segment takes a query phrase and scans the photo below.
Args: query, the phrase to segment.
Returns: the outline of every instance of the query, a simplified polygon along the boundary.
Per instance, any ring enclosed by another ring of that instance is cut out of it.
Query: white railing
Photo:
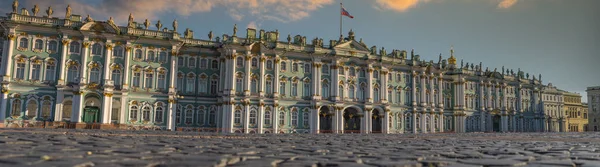
[[[124,30],[126,30],[127,34],[132,35],[144,36],[148,36],[160,38],[171,38],[173,37],[173,33],[171,32],[167,32],[151,30],[140,29],[132,28],[127,28],[125,27],[121,29]]]

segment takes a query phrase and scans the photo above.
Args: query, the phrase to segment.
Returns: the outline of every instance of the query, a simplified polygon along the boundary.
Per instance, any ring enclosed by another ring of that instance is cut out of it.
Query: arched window
[[[238,124],[237,125],[241,124],[241,113],[240,109],[236,109],[234,113],[234,124]]]
[[[167,53],[165,52],[160,52],[159,55],[159,61],[162,62],[167,62]]]
[[[201,59],[200,62],[200,68],[202,69],[206,69],[207,67],[207,63],[208,65],[207,60],[208,59]]]
[[[149,106],[145,106],[142,111],[142,117],[143,121],[150,121],[150,116],[151,110]]]
[[[102,48],[101,44],[97,43],[95,43],[92,47],[92,55],[102,55]]]
[[[164,110],[162,106],[158,106],[160,107],[156,107],[155,112],[155,122],[158,123],[162,123],[163,121],[164,114]]]
[[[298,72],[299,71],[298,67],[299,69],[298,64],[299,63],[293,63],[292,66],[292,71],[294,72]]]
[[[210,90],[210,94],[214,95],[218,94],[217,93],[218,80],[215,78],[212,78],[211,81]]]
[[[254,109],[253,108],[250,112],[249,119],[249,124],[254,125],[256,124],[257,114],[256,110]]]
[[[74,53],[80,53],[80,44],[77,42],[74,41],[70,43],[69,52]]]
[[[303,111],[303,119],[302,117],[303,121],[303,127],[309,127],[309,114],[308,110],[304,110],[306,111]]]
[[[142,51],[139,49],[138,48],[135,52],[134,58],[138,60],[142,60],[143,58]]]
[[[293,82],[291,88],[291,96],[296,97],[297,95],[297,91],[298,87],[297,89],[298,84],[297,82]]]
[[[329,96],[330,91],[328,82],[325,80],[322,84],[322,94],[323,98],[328,98]]]
[[[11,116],[19,116],[21,115],[21,111],[22,103],[20,99],[14,99],[12,102],[11,112]]]
[[[137,120],[138,116],[138,107],[136,106],[131,106],[130,109],[130,114],[129,116],[130,120]]]
[[[145,74],[145,88],[152,88],[153,86],[153,80],[154,82],[153,78],[154,78],[153,72],[149,71],[148,70]]]
[[[360,77],[365,77],[366,72],[364,71],[366,70],[362,69],[360,71]]]
[[[53,53],[57,52],[58,48],[58,43],[55,41],[51,41],[48,43],[48,47],[47,50],[52,53]]]
[[[112,70],[112,80],[114,81],[114,85],[116,86],[120,86],[122,84],[121,79],[121,71],[117,69],[113,69],[115,70]]]
[[[356,75],[355,70],[354,68],[349,68],[349,75],[351,76],[355,76]]]
[[[387,100],[390,102],[394,101],[393,100],[393,93],[391,88],[389,88],[387,94],[388,95]]]
[[[258,66],[258,60],[256,58],[252,58],[251,63],[251,67],[253,68],[257,68]]]
[[[201,126],[205,124],[205,115],[206,111],[204,110],[206,110],[204,106],[200,106],[198,113],[198,116],[197,121],[198,125],[202,125]]]
[[[273,88],[272,79],[269,77],[268,76],[265,82],[266,94],[270,94],[274,93],[271,91],[273,90],[272,86]]]
[[[355,89],[354,85],[350,85],[349,88],[349,93],[348,97],[351,99],[355,99]]]
[[[40,63],[30,62],[34,64],[31,65],[31,80],[35,80],[38,81],[42,78],[40,78],[41,69],[41,65]]]
[[[293,110],[292,108],[291,115],[291,126],[296,127],[298,127],[298,114],[299,114],[297,110],[296,109],[295,107]]]
[[[28,45],[29,43],[27,38],[21,38],[19,43],[19,47],[22,48],[28,48]]]
[[[380,102],[380,98],[379,93],[379,91],[380,93],[379,88],[374,88],[373,91],[374,98],[374,102]]]
[[[216,122],[216,112],[214,108],[212,108],[209,114],[209,123],[210,125],[214,125]]]
[[[176,111],[176,124],[180,124],[181,122],[181,116],[182,112],[181,114],[181,109],[179,106]]]
[[[283,111],[279,113],[279,125],[281,126],[285,125],[285,114]]]
[[[16,73],[16,77],[17,79],[21,79],[21,80],[25,79],[25,62],[21,62],[17,61]]]
[[[236,83],[235,88],[234,88],[237,93],[241,93],[243,90],[243,84],[242,82],[243,78],[242,74],[238,74],[236,78]]]
[[[239,67],[244,67],[244,59],[241,57],[237,57],[236,60],[236,66]]]
[[[198,85],[199,85],[198,87],[199,93],[204,94],[206,94],[208,90],[208,85],[207,85],[208,83],[206,79],[207,77],[204,75],[203,75],[199,77]]]
[[[211,62],[212,66],[212,69],[217,70],[219,66],[219,64],[217,60],[212,60],[212,64]]]
[[[269,125],[271,124],[271,113],[270,108],[267,108],[266,112],[265,110],[264,119],[264,124]]]
[[[306,80],[307,81],[303,82],[303,96],[305,97],[309,97],[310,95],[310,83],[311,85],[310,81]]]
[[[189,75],[188,75],[187,79],[186,88],[186,92],[188,93],[192,93],[194,92],[195,80],[195,75],[191,74]]]
[[[285,92],[286,82],[285,81],[281,81],[280,83],[279,92],[281,95],[285,95],[285,94],[286,90]]]
[[[27,111],[26,115],[30,118],[35,118],[37,114],[38,108],[38,103],[34,100],[29,100],[27,104]]]
[[[140,87],[141,73],[139,72],[134,72],[133,77],[132,81],[133,79],[132,86],[135,87]]]
[[[344,89],[343,85],[339,85],[338,94],[339,97],[343,99],[344,97]]]
[[[311,72],[310,65],[311,64],[305,63],[304,66],[304,73],[310,73]]]
[[[73,83],[75,82],[77,77],[79,76],[79,72],[78,68],[74,65],[72,66],[70,66],[68,70],[67,81],[69,83]]]
[[[397,129],[401,130],[402,128],[403,122],[403,118],[402,120],[401,114],[398,114],[396,120],[397,118],[397,123],[396,121],[397,125]]]
[[[113,56],[115,57],[119,57],[119,58],[123,57],[124,53],[123,52],[123,47],[119,46],[115,46],[117,47],[114,47],[113,52]]]
[[[360,101],[364,101],[365,100],[366,92],[366,86],[364,83],[362,84],[361,85],[358,92],[357,91],[358,98]]]
[[[379,73],[376,69],[374,72],[373,70],[373,78],[378,79],[379,79]]]
[[[55,65],[54,60],[49,60],[46,64],[46,73],[45,80],[48,81],[54,81],[55,79],[55,75],[56,63]]]
[[[188,61],[188,67],[196,67],[196,59],[194,58],[189,58]]]
[[[184,58],[180,56],[180,57],[177,58],[178,67],[183,67],[184,65]]]
[[[389,129],[393,129],[393,119],[392,115],[389,115],[388,118],[388,125]]]
[[[41,50],[43,49],[43,41],[41,39],[37,39],[36,41],[35,39],[34,49]]]
[[[402,94],[400,89],[396,91],[396,95],[395,102],[397,104],[401,104],[401,98]]]
[[[163,90],[167,89],[166,88],[166,75],[163,71],[162,73],[160,72],[159,72],[157,81],[158,89]]]
[[[192,107],[190,106],[188,106],[185,111],[185,124],[191,124],[193,123],[193,119],[194,111]]]
[[[48,100],[46,100],[42,102],[41,115],[41,117],[45,119],[46,120],[48,120],[50,117],[51,113],[52,103]]]
[[[282,60],[280,67],[281,65],[281,70],[284,71],[288,70],[287,69],[287,63],[283,61]]]
[[[329,74],[329,70],[330,72],[329,67],[329,66],[325,64],[323,64],[322,67],[322,73],[325,74]]]
[[[258,92],[258,83],[257,78],[253,77],[251,80],[251,87],[250,85],[251,93],[253,94],[257,94]]]
[[[91,68],[90,72],[90,76],[89,81],[91,83],[99,83],[100,79],[100,69],[98,68]]]
[[[343,66],[339,66],[338,68],[338,72],[339,74],[337,75],[345,75],[345,70]]]
[[[267,60],[266,63],[266,67],[268,70],[272,70],[273,69],[273,65],[271,60]]]

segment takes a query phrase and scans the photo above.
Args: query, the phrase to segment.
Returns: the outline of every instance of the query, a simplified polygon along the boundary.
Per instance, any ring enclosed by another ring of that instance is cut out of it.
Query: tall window
[[[400,129],[398,130],[402,129],[403,120],[401,116],[401,114],[398,114],[396,118],[397,120],[396,124],[397,123],[396,127],[397,125],[397,129]]]
[[[143,121],[150,121],[150,116],[151,110],[149,106],[145,106],[142,111],[142,117]]]
[[[46,73],[45,80],[48,81],[54,81],[55,77],[55,72],[56,74],[55,70],[56,66],[53,62],[52,59],[50,63],[49,61],[46,65]]]
[[[323,98],[328,98],[329,96],[330,91],[329,87],[329,83],[328,85],[327,81],[324,81],[322,85],[322,94]]]
[[[139,49],[138,48],[135,52],[135,54],[134,58],[140,60],[144,59],[143,58],[142,51]]]
[[[378,79],[379,77],[379,73],[376,69],[374,72],[373,70],[373,78]]]
[[[251,79],[251,86],[250,90],[251,88],[251,93],[253,94],[257,94],[258,92],[258,82],[256,78],[252,78],[254,79]]]
[[[161,123],[163,122],[164,110],[162,106],[158,106],[160,107],[156,107],[155,112],[155,122],[157,123]]]
[[[237,57],[236,60],[236,66],[239,67],[244,67],[244,59],[241,57]]]
[[[16,78],[21,79],[21,80],[25,79],[25,63],[23,62],[18,62],[17,65],[16,74]]]
[[[340,85],[338,91],[338,96],[343,99],[344,97],[344,89],[343,85]]]
[[[197,121],[198,125],[204,125],[205,123],[205,107],[203,106],[202,105],[199,109],[197,116],[198,116]]]
[[[102,47],[99,43],[95,43],[92,47],[92,55],[102,55]]]
[[[393,102],[393,93],[391,88],[389,88],[387,94],[388,95],[387,99],[389,102]]]
[[[295,96],[293,97],[297,96],[297,87],[298,83],[297,82],[293,82],[291,88],[291,96]]]
[[[205,79],[200,79],[199,82],[198,87],[199,93],[206,94],[208,89],[207,80]],[[202,76],[199,78],[206,78],[206,76]]]
[[[135,72],[132,79],[133,80],[132,85],[134,87],[140,87],[140,85],[141,73],[139,72]]]
[[[243,91],[242,88],[243,90],[242,85],[243,85],[242,81],[243,77],[239,76],[236,78],[236,84],[235,91],[239,93],[240,93]]]
[[[48,51],[52,52],[53,53],[57,52],[58,48],[58,43],[55,41],[50,41],[48,44]]]
[[[99,83],[100,79],[100,69],[98,68],[92,68],[90,71],[90,76],[89,81],[92,83]]]
[[[303,96],[305,97],[309,97],[310,95],[310,83],[309,81],[305,81],[303,84]]]
[[[210,92],[210,94],[215,95],[217,94],[217,81],[214,77],[211,81]]]
[[[209,122],[208,120],[209,125],[214,125],[216,122],[216,115],[215,110],[213,107],[209,113]]]
[[[27,104],[27,113],[26,113],[29,118],[35,118],[37,116],[38,106],[37,102],[34,100],[29,100]]]
[[[120,86],[121,84],[121,71],[117,69],[113,69],[115,70],[112,70],[112,80],[114,81],[114,85]]]
[[[285,113],[284,112],[280,112],[279,115],[279,125],[283,126],[284,124],[285,126]]]
[[[41,68],[41,64],[34,64],[32,65],[31,74],[31,80],[38,80],[38,82],[41,78],[40,77]]]
[[[240,109],[236,109],[234,113],[234,124],[239,124],[237,125],[241,124],[241,113]]]
[[[402,103],[401,102],[401,98],[402,94],[401,95],[401,90],[397,90],[396,93],[395,103],[398,104]]]
[[[42,104],[41,117],[47,120],[49,118],[50,118],[51,113],[51,109],[52,105],[50,101],[46,100],[42,102]]]
[[[22,48],[28,48],[28,45],[29,43],[27,38],[21,38],[19,43],[19,47]]]
[[[137,120],[138,114],[138,107],[136,106],[131,106],[130,111],[130,117],[129,115],[130,120]]]
[[[22,105],[21,100],[17,99],[14,99],[12,102],[11,115],[14,116],[20,116],[21,112],[21,109]]]
[[[253,68],[257,68],[258,66],[258,60],[256,58],[252,58],[251,63],[251,67]]]
[[[181,114],[181,109],[178,107],[176,111],[176,124],[180,124],[181,122],[181,116],[182,112]]]
[[[153,81],[154,77],[153,79],[153,73],[151,72],[147,72],[145,75],[145,87],[148,88],[152,88],[152,84],[154,80]]]
[[[284,71],[288,70],[287,69],[287,63],[283,61],[282,60],[280,67],[281,65],[281,70]]]
[[[297,127],[298,125],[298,111],[294,108],[291,113],[291,124],[293,127]]]
[[[271,113],[270,108],[267,108],[266,112],[265,110],[264,119],[264,124],[269,125],[271,124]]]
[[[379,93],[380,95],[379,90],[379,88],[375,88],[373,89],[374,101],[376,102],[380,102],[380,98]]]
[[[194,111],[192,107],[190,106],[189,105],[185,111],[185,124],[191,124],[193,123],[193,119]]]
[[[158,78],[157,82],[158,86],[157,87],[162,90],[166,89],[166,75],[164,73],[160,73],[158,74]]]
[[[339,66],[338,69],[339,76],[340,75],[345,75],[345,70],[343,66]]]
[[[207,67],[207,59],[201,59],[200,62],[200,68],[202,69],[206,69]]]
[[[365,77],[366,75],[365,76],[366,73],[364,69],[361,69],[360,72],[360,77]]]
[[[41,50],[43,49],[43,41],[41,39],[37,39],[36,41],[35,39],[34,49]]]
[[[187,79],[186,88],[186,92],[191,93],[195,92],[194,91],[195,81],[194,83],[195,79],[195,76],[191,75],[189,75]]]
[[[211,66],[213,67],[210,67],[214,70],[217,70],[219,66],[219,64],[217,60],[212,60]]]
[[[351,76],[355,76],[355,72],[354,68],[349,68],[349,75]]]
[[[271,60],[267,60],[266,63],[266,67],[268,70],[272,70],[273,69],[273,65]]]
[[[322,66],[322,73],[325,74],[329,74],[329,66],[325,64],[323,65]]]
[[[189,58],[188,61],[188,67],[196,67],[196,59],[194,58]]]
[[[184,89],[184,77],[182,73],[178,73],[177,86],[178,87],[176,87],[179,92],[182,92]]]
[[[292,66],[292,71],[294,72],[298,72],[299,70],[298,63],[293,63]]]
[[[365,89],[366,91],[366,86],[365,84],[361,84],[361,85],[358,92],[357,93],[359,101],[364,101],[365,99],[366,94]]]
[[[255,125],[256,124],[257,114],[256,110],[254,109],[253,108],[250,112],[249,119],[249,124]]]
[[[67,77],[67,82],[70,83],[74,83],[76,79],[79,75],[79,71],[77,67],[74,65],[72,66],[70,66],[68,70]]]
[[[272,82],[270,78],[267,78],[265,86],[266,90],[266,94],[270,94],[274,93],[272,91]]]
[[[310,64],[306,63],[304,65],[304,73],[310,73],[311,69],[310,68]]]
[[[74,53],[80,53],[80,44],[77,42],[72,42],[70,43],[69,52]]]
[[[115,46],[117,47],[114,47],[113,52],[113,56],[116,57],[123,57],[124,53],[123,52],[123,47],[119,46]]]
[[[349,88],[349,96],[348,94],[349,99],[354,99],[355,97],[355,89],[354,85],[350,85]]]
[[[279,93],[282,95],[285,95],[285,91],[286,83],[287,82],[283,81],[281,82],[280,83]]]
[[[309,114],[307,110],[306,109],[303,113],[303,119],[302,117],[303,121],[303,127],[309,127]]]

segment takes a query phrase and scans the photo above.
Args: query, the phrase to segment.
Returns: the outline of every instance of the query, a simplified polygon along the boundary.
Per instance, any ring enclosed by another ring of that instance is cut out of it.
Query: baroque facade
[[[589,113],[588,122],[588,130],[591,131],[600,131],[600,86],[596,86],[594,87],[588,87],[586,91],[588,98],[587,109]]]
[[[588,123],[588,118],[587,105],[581,102],[581,95],[576,93],[566,92],[566,90],[563,94],[564,98],[564,111],[567,116],[567,120],[568,132],[580,132],[587,131]]]
[[[186,29],[183,34],[178,33],[178,22],[174,21],[171,28],[163,28],[159,20],[152,28],[149,20],[139,23],[130,15],[127,26],[118,26],[112,19],[100,21],[71,14],[69,6],[64,17],[54,17],[49,6],[45,16],[38,16],[37,11],[22,9],[19,13],[17,3],[10,14],[0,20],[4,37],[2,57],[2,97],[0,105],[0,115],[6,126],[27,126],[40,121],[84,124],[123,125],[174,130],[177,128],[229,133],[408,133],[471,132],[527,132],[566,131],[566,118],[561,106],[562,96],[555,87],[543,85],[541,79],[520,70],[498,69],[491,70],[480,64],[458,62],[451,48],[450,58],[426,61],[412,51],[394,50],[387,52],[385,48],[368,47],[361,39],[357,41],[352,30],[344,37],[324,43],[323,39],[315,38],[309,41],[305,36],[286,36],[281,42],[279,31],[267,31],[248,28],[245,37],[238,37],[236,25],[232,34],[215,37],[211,31],[206,39],[195,39],[192,30]]]

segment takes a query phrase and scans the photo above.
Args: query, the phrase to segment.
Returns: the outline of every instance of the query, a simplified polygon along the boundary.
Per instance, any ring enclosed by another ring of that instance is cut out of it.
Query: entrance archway
[[[319,117],[319,133],[331,133],[333,132],[332,125],[333,121],[333,117],[332,113],[330,113],[329,107],[325,106],[324,106],[320,108]]]
[[[370,133],[382,133],[382,119],[379,110],[375,109],[372,113],[372,126],[372,132]]]
[[[357,109],[350,107],[346,109],[345,109],[343,113],[344,125],[344,133],[360,133],[361,120],[359,115],[359,111]]]
[[[501,119],[500,115],[495,115],[492,117],[493,131],[496,132],[500,132],[500,125]]]
[[[82,121],[86,123],[100,123],[100,116],[101,114],[100,109],[101,101],[99,100],[99,96],[95,94],[91,94],[85,97],[84,106],[85,104],[85,106],[83,110],[82,117]]]

